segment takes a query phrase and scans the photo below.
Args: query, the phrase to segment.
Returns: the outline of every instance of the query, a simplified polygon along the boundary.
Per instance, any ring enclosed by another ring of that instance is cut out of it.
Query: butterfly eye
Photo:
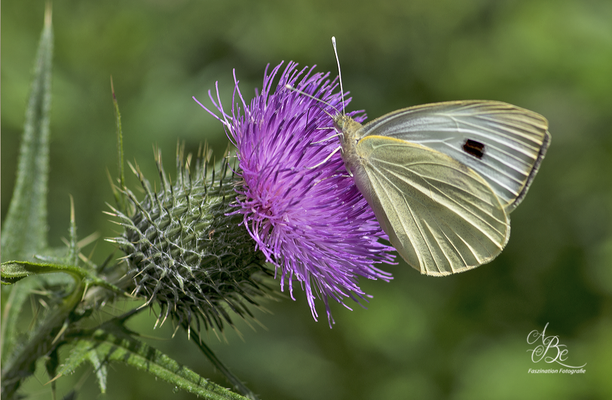
[[[469,139],[468,138],[462,147],[465,152],[481,160],[484,155],[484,151],[485,145],[482,143]]]

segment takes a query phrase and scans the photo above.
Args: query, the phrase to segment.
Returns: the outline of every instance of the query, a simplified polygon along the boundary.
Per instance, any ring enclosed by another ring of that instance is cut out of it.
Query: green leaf
[[[11,290],[7,301],[3,301],[2,320],[2,324],[0,340],[2,341],[2,365],[6,367],[6,362],[11,355],[14,347],[18,332],[16,328],[17,324],[22,308],[29,296],[31,292],[39,283],[34,279],[30,279],[22,282]],[[2,288],[3,291],[7,288]]]
[[[88,354],[88,359],[91,363],[93,365],[96,376],[97,377],[101,393],[106,393],[107,369],[107,365],[101,361],[98,355],[98,351],[89,351]]]
[[[6,260],[17,259],[31,260],[36,253],[47,246],[46,234],[47,206],[46,201],[49,164],[49,119],[51,100],[51,80],[53,44],[53,35],[51,19],[51,9],[47,6],[44,25],[39,44],[34,69],[34,78],[26,112],[24,130],[20,149],[15,188],[13,194],[2,232],[1,244],[2,250],[2,258]]]
[[[46,263],[37,263],[22,261],[10,261],[0,264],[0,273],[2,280],[2,284],[13,284],[31,275],[59,272],[66,272],[73,276],[78,281],[83,277],[87,277],[89,272],[78,267],[67,265],[58,265]]]
[[[96,286],[100,286],[110,290],[118,294],[123,294],[122,290],[110,283],[94,275],[89,271],[81,267],[70,265],[61,265],[49,263],[38,263],[23,261],[8,261],[0,264],[0,274],[3,286],[13,284],[27,277],[32,275],[61,272],[67,273],[74,277],[77,284],[83,279],[89,285]]]
[[[58,377],[71,373],[85,360],[91,361],[96,369],[96,374],[105,381],[106,377],[106,368],[101,375],[102,367],[111,361],[118,361],[147,372],[177,387],[206,399],[215,400],[247,400],[243,397],[200,376],[151,346],[133,337],[125,328],[107,323],[104,327],[96,330],[89,336],[76,338],[77,344],[66,361],[58,370]],[[106,386],[101,383],[101,388]]]
[[[106,385],[107,369],[106,364],[102,362],[95,348],[92,348],[92,340],[78,340],[75,347],[71,349],[67,358],[61,367],[58,371],[57,377],[73,372],[85,361],[90,361],[94,368],[95,373],[98,380],[101,393],[106,393]]]
[[[117,152],[118,178],[119,186],[120,190],[118,191],[113,187],[116,203],[118,207],[122,212],[126,212],[126,196],[124,192],[125,188],[124,156],[122,127],[121,122],[121,116],[114,88],[112,77],[111,78],[111,88],[113,100],[113,104],[116,118]]]
[[[89,356],[88,353],[96,349],[92,350],[91,346],[92,342],[89,340],[78,340],[75,345],[70,351],[68,356],[62,364],[57,371],[57,375],[59,376],[74,372],[83,362],[88,360]]]

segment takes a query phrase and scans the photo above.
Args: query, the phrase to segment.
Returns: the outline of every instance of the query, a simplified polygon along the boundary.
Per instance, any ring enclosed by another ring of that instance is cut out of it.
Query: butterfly
[[[363,125],[342,113],[334,117],[335,126],[341,133],[342,156],[347,169],[353,176],[357,187],[365,198],[392,244],[407,263],[425,275],[441,276],[465,271],[489,262],[499,255],[509,240],[510,230],[509,215],[524,198],[550,143],[547,120],[539,114],[503,102],[491,101],[455,101],[422,105],[394,111]]]
[[[551,142],[547,119],[537,113],[499,101],[470,100],[426,104],[394,111],[363,125],[341,112],[331,116],[340,137],[342,156],[347,171],[353,176],[356,186],[367,201],[391,243],[406,262],[424,275],[442,276],[469,270],[491,261],[500,254],[508,242],[510,233],[510,214],[524,199]],[[341,95],[343,91],[335,38],[331,38],[338,66]]]

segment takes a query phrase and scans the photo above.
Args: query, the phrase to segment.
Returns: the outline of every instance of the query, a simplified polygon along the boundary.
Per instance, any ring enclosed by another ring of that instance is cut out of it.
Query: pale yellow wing
[[[465,271],[491,261],[501,252],[508,240],[510,231],[509,218],[491,186],[475,171],[447,155],[424,146],[389,137],[370,135],[359,141],[356,150],[360,160],[359,165],[351,166],[357,185],[372,207],[379,222],[390,238],[391,243],[408,263],[423,274],[432,275],[445,275]]]

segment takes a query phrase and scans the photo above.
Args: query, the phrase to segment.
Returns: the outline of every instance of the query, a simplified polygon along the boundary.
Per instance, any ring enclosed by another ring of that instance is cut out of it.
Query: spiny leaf
[[[23,306],[29,297],[30,293],[39,283],[34,279],[28,279],[20,284],[18,290],[12,289],[7,301],[3,301],[2,318],[2,325],[0,339],[2,342],[2,365],[6,367],[6,362],[12,354],[16,340],[18,332],[16,328],[19,317]]]
[[[106,386],[107,368],[105,363],[101,362],[100,358],[91,340],[85,340],[78,340],[75,346],[71,349],[67,358],[58,370],[57,372],[56,378],[73,372],[85,361],[90,361],[94,368],[95,373],[98,380],[101,393],[106,393]]]
[[[2,231],[1,245],[2,249],[2,259],[7,260],[15,259],[32,260],[34,255],[47,246],[46,233],[47,206],[46,201],[49,164],[49,119],[51,100],[51,79],[53,44],[53,35],[51,19],[51,10],[48,6],[45,15],[45,21],[39,44],[34,70],[34,76],[27,108],[23,135],[20,150],[16,182],[8,213]]]
[[[8,261],[0,264],[0,275],[2,279],[2,285],[8,285],[13,284],[29,276],[33,275],[60,272],[67,273],[74,277],[77,282],[84,278],[88,285],[100,286],[122,295],[123,291],[112,284],[94,275],[89,271],[80,267],[72,265],[63,265],[48,263],[38,263],[23,261]]]
[[[100,328],[87,337],[79,337],[75,348],[66,361],[58,370],[58,377],[73,372],[85,359],[101,363],[95,366],[97,370],[101,370],[101,366],[113,361],[118,361],[150,373],[156,377],[162,379],[179,388],[207,399],[214,400],[246,400],[244,397],[218,385],[200,376],[191,370],[181,365],[158,350],[135,338],[124,329],[106,323],[104,329]],[[95,353],[96,358],[92,358],[91,352]],[[103,380],[106,376],[106,372],[104,371]]]
[[[93,365],[96,376],[97,377],[101,393],[105,393],[106,391],[107,371],[107,367],[106,363],[102,362],[96,351],[89,351],[88,354],[88,359],[91,363]]]
[[[117,205],[122,212],[126,212],[126,198],[123,192],[125,188],[124,156],[123,145],[123,138],[121,120],[121,116],[114,88],[112,77],[111,78],[111,88],[116,119],[117,149],[118,178],[120,191],[118,191],[113,188]]]
[[[40,39],[34,69],[34,75],[27,109],[23,135],[20,151],[16,181],[12,199],[2,229],[1,240],[2,258],[6,260],[17,259],[32,259],[33,255],[46,247],[46,230],[47,208],[46,203],[49,149],[49,115],[51,100],[51,78],[53,43],[53,36],[50,4],[46,10],[43,30]],[[12,290],[9,299],[2,311],[2,357],[4,362],[11,355],[17,331],[15,327],[23,305],[29,294],[30,290],[36,283],[31,279],[18,290]]]

